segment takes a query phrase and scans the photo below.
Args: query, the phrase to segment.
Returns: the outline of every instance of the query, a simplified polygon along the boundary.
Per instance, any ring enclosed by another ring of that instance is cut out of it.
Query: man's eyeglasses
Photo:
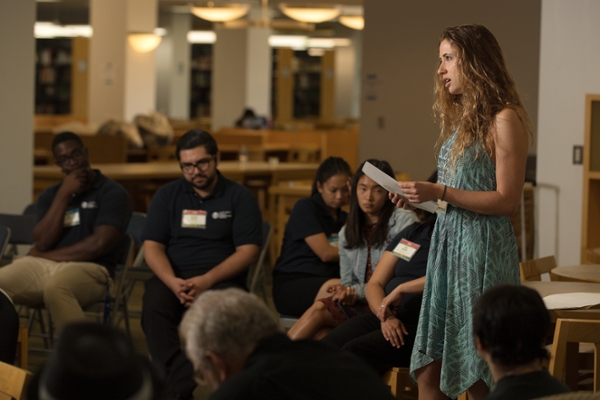
[[[213,154],[213,156],[206,158],[198,160],[196,163],[180,163],[180,166],[183,172],[187,174],[192,174],[196,168],[201,171],[206,171],[209,167],[211,161],[214,160],[215,156]]]
[[[81,161],[83,158],[85,154],[83,150],[81,149],[77,149],[72,152],[70,156],[65,155],[56,158],[55,161],[57,165],[62,166],[66,165],[69,161],[73,160],[74,161]]]

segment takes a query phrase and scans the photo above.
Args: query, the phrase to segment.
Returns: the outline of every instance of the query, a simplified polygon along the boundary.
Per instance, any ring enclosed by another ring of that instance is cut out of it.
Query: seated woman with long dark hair
[[[420,310],[422,294],[424,287],[427,262],[431,237],[437,214],[416,210],[422,220],[409,226],[400,232],[388,246],[366,287],[366,298],[371,311],[347,321],[332,330],[323,340],[338,347],[354,353],[363,359],[382,375],[392,367],[405,367],[409,365]],[[427,181],[436,182],[437,173],[434,173]]]
[[[342,279],[338,282],[328,281],[320,292],[326,291],[328,296],[318,300],[304,313],[300,319],[288,332],[288,336],[293,339],[313,338],[318,339],[324,336],[331,329],[346,320],[369,311],[368,306],[365,301],[365,287],[377,266],[386,247],[397,233],[417,220],[416,214],[412,211],[394,208],[389,200],[387,191],[363,173],[361,165],[353,177],[349,213],[346,224],[339,234],[340,273]],[[369,162],[389,175],[395,176],[388,162],[371,159]]]
[[[292,316],[300,316],[314,302],[322,285],[331,279],[339,278],[339,256],[337,246],[337,234],[345,223],[347,214],[341,208],[348,203],[349,183],[351,175],[350,166],[340,157],[328,157],[318,168],[313,184],[311,197],[299,200],[295,205],[286,224],[281,253],[276,263],[273,274],[273,299],[279,313]]]

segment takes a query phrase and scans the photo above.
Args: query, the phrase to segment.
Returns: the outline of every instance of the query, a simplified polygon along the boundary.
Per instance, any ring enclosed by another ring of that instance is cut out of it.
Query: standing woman
[[[433,108],[441,123],[441,135],[439,139],[438,183],[418,182],[403,182],[399,184],[406,197],[391,196],[393,202],[404,207],[405,200],[414,203],[440,199],[448,204],[446,210],[438,216],[432,239],[422,306],[416,340],[411,359],[411,369],[419,384],[419,399],[440,399],[455,398],[468,389],[470,399],[481,399],[487,394],[492,382],[491,374],[483,361],[478,358],[472,337],[472,310],[478,297],[488,288],[501,283],[519,283],[518,252],[510,218],[519,206],[524,180],[529,138],[533,136],[531,124],[506,66],[501,48],[490,31],[481,25],[463,25],[446,29],[440,37],[439,66],[435,83],[435,99]]]
[[[313,184],[311,197],[299,200],[294,206],[286,225],[280,257],[277,259],[273,275],[273,298],[278,313],[299,317],[312,305],[324,283],[332,279],[339,284],[339,257],[337,245],[337,234],[346,222],[346,213],[340,208],[349,202],[349,184],[352,174],[346,161],[338,157],[329,157],[319,166]],[[319,298],[324,297],[326,293],[322,293]]]

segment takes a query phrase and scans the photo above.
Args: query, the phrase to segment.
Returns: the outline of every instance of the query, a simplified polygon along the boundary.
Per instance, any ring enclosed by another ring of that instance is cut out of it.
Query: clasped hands
[[[204,276],[201,275],[186,279],[175,277],[169,282],[168,286],[178,298],[181,304],[188,308],[191,305],[198,295],[207,290],[212,286]]]
[[[353,287],[352,287],[339,284],[331,286],[326,291],[332,295],[332,300],[338,302],[343,305],[354,305],[358,299],[358,295]]]

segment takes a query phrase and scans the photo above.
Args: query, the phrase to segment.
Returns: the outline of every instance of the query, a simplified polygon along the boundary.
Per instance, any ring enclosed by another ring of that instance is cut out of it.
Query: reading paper
[[[405,197],[403,192],[398,185],[399,182],[368,162],[365,162],[363,166],[362,171],[370,178],[387,190]],[[437,202],[430,201],[418,204],[409,202],[408,204],[414,207],[433,213],[437,210],[438,206]]]

